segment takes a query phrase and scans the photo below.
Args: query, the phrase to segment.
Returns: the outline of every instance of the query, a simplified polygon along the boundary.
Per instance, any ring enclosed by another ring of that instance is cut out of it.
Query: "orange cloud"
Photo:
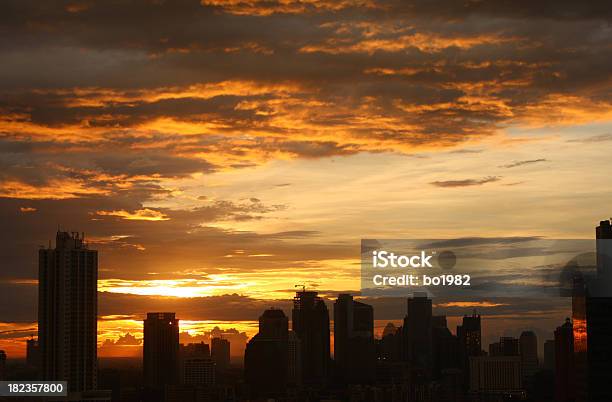
[[[471,301],[465,302],[452,302],[435,304],[435,307],[454,307],[471,308],[475,308],[480,307],[485,308],[494,307],[507,306],[510,304],[502,303],[498,303],[486,301]]]
[[[437,52],[452,47],[456,47],[462,49],[468,49],[477,45],[490,44],[498,44],[518,41],[519,38],[506,37],[493,34],[470,36],[459,36],[447,37],[435,34],[417,33],[396,37],[387,39],[371,37],[356,41],[355,43],[345,44],[346,40],[334,38],[329,39],[321,44],[304,46],[299,50],[305,53],[320,52],[333,54],[354,53],[365,53],[371,55],[377,51],[397,52],[405,50],[409,48],[416,48],[422,52],[431,53]]]
[[[332,12],[351,7],[360,8],[378,8],[375,2],[370,0],[340,0],[334,1],[308,0],[279,0],[275,1],[257,0],[201,0],[202,6],[213,6],[222,8],[226,12],[238,15],[247,15],[268,16],[275,13],[288,14],[300,14],[310,12]]]
[[[106,195],[110,193],[102,188],[89,187],[86,182],[82,180],[61,179],[54,179],[43,185],[38,186],[26,183],[16,180],[9,180],[0,182],[0,197],[5,197],[36,200],[34,199],[64,199],[77,198],[92,195]]]
[[[134,212],[130,212],[125,210],[105,211],[96,211],[96,214],[102,216],[111,216],[120,217],[121,219],[130,220],[158,221],[163,221],[171,219],[167,215],[159,211],[148,208],[142,208],[144,209],[135,210]]]

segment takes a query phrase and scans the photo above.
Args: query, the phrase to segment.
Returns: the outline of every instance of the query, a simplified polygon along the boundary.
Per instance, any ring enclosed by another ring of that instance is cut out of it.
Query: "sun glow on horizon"
[[[137,280],[133,281],[113,279],[103,280],[98,280],[98,291],[103,292],[128,294],[146,296],[161,296],[187,298],[212,296],[222,294],[233,293],[238,292],[254,284],[245,283],[229,282],[227,277],[218,274],[218,278],[207,280],[190,279],[158,280]]]
[[[360,273],[359,268],[359,260],[351,259],[320,260],[302,261],[299,266],[279,267],[275,264],[268,267],[264,261],[255,268],[248,270],[237,268],[228,268],[228,273],[209,273],[204,270],[192,270],[170,274],[177,279],[151,279],[135,280],[111,278],[98,280],[98,291],[102,292],[148,296],[187,298],[219,296],[234,294],[261,299],[275,300],[292,298],[295,291],[294,285],[305,283],[312,289],[337,289],[341,291],[349,291],[359,288]],[[261,254],[247,254],[240,258],[248,260],[263,260],[274,257],[261,252]]]

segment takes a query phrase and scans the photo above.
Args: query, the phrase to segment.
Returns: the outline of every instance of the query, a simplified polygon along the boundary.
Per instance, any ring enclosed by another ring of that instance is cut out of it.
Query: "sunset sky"
[[[99,341],[103,355],[121,354],[120,344],[138,349],[143,314],[158,310],[177,311],[184,340],[209,337],[215,325],[236,339],[256,333],[255,319],[269,306],[283,307],[288,315],[295,284],[304,284],[331,299],[340,291],[359,291],[359,247],[361,238],[430,238],[542,236],[548,238],[593,238],[596,223],[611,216],[612,120],[612,10],[606,2],[547,1],[357,0],[276,0],[128,1],[14,1],[0,3],[0,219],[0,346],[11,358],[24,354],[24,339],[37,330],[37,249],[55,237],[56,229],[84,232],[91,248],[99,249]],[[531,327],[547,337],[569,312],[567,300],[518,305],[512,302],[479,303],[489,338]],[[404,317],[405,300],[373,300],[380,325]],[[475,307],[468,303],[440,306],[440,311],[457,318]]]

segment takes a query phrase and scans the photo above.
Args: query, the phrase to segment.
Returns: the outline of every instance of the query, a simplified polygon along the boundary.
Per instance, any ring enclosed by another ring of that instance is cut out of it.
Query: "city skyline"
[[[10,0],[0,4],[0,163],[0,219],[7,229],[0,231],[0,347],[11,358],[25,355],[26,339],[37,332],[38,248],[46,247],[56,230],[84,232],[90,246],[99,251],[99,356],[139,355],[142,344],[142,321],[149,311],[174,311],[181,320],[180,340],[208,340],[212,331],[235,339],[232,354],[241,355],[245,342],[257,332],[257,317],[273,304],[289,316],[295,285],[305,285],[325,299],[329,312],[338,293],[359,293],[359,243],[361,238],[488,238],[503,243],[526,237],[593,239],[593,225],[611,215],[609,178],[612,135],[610,8],[605,2],[522,2],[511,8],[504,2],[468,2],[461,8],[453,0],[403,2],[383,0],[324,2],[318,0],[133,2],[106,4],[76,0],[47,4]],[[434,310],[447,316],[451,329],[473,308],[481,312],[488,341],[533,329],[540,340],[551,339],[553,330],[572,312],[569,298],[519,303],[515,300],[436,300]],[[404,303],[390,299],[373,301],[375,334],[381,334],[387,322],[401,323]]]
[[[543,398],[558,401],[603,402],[610,398],[609,382],[610,370],[606,357],[611,344],[610,315],[612,299],[607,291],[612,265],[608,240],[612,239],[612,220],[602,220],[595,229],[596,253],[594,275],[576,265],[570,273],[572,317],[555,328],[554,339],[541,339],[544,364],[540,364],[537,334],[530,330],[521,331],[520,337],[502,336],[484,350],[482,316],[474,310],[472,315],[464,315],[454,334],[449,331],[447,316],[435,314],[432,299],[427,292],[415,292],[407,298],[403,324],[397,327],[388,322],[381,337],[374,337],[374,306],[353,299],[352,294],[340,293],[334,303],[332,321],[324,299],[304,285],[294,295],[290,332],[288,318],[281,309],[269,308],[259,317],[258,333],[245,345],[244,365],[231,362],[230,341],[214,336],[208,342],[180,343],[179,320],[174,312],[148,312],[143,322],[142,380],[123,384],[102,373],[102,382],[107,389],[99,389],[96,338],[98,251],[89,248],[83,233],[57,231],[55,245],[39,249],[39,276],[38,341],[27,341],[26,375],[47,380],[67,380],[72,397],[120,400],[128,395],[148,401],[200,400],[205,399],[286,397],[297,400],[323,395],[382,400],[416,397],[423,400],[486,400],[503,402],[505,398],[534,401]],[[6,352],[0,349],[0,380],[15,375],[6,366]],[[547,353],[545,344],[554,341],[554,350]]]

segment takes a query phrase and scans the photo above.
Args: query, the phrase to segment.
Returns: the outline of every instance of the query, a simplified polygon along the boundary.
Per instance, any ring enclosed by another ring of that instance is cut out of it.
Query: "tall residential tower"
[[[83,391],[96,389],[97,355],[97,288],[98,256],[97,251],[88,248],[82,234],[57,231],[55,248],[44,248],[39,250],[39,297],[38,320],[38,337],[40,352],[41,375],[44,380],[68,380],[69,391]]]

